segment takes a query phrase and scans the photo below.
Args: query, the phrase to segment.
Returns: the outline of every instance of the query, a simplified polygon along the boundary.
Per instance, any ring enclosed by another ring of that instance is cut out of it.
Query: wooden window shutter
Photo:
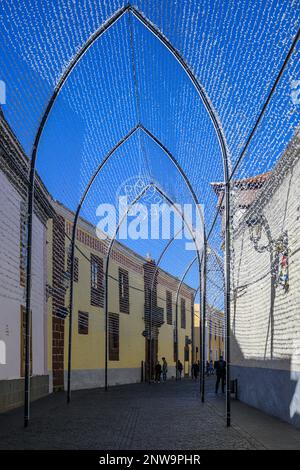
[[[185,329],[186,327],[186,303],[184,298],[181,298],[181,328]]]
[[[120,312],[129,314],[129,278],[128,271],[125,270],[121,268],[119,268],[119,304]]]
[[[109,360],[112,361],[119,361],[119,315],[114,313],[109,313],[109,326],[108,324],[109,330]]]

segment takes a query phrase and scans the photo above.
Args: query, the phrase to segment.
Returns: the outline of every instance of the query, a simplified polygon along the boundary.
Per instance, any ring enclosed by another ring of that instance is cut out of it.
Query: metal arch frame
[[[173,204],[173,201],[168,197],[166,193],[154,183],[151,183],[146,186],[132,202],[127,208],[117,226],[114,234],[110,241],[110,242],[106,258],[105,281],[105,302],[104,306],[105,312],[104,311],[105,319],[105,390],[109,389],[108,388],[108,373],[107,375],[108,367],[108,292],[109,270],[110,254],[122,223],[128,214],[130,210],[136,203],[147,191],[150,187],[154,187],[169,203],[169,204]],[[196,259],[198,259],[199,267],[199,273],[201,276],[201,262],[199,252],[192,229],[186,224],[195,244],[197,254]],[[150,340],[151,340],[152,326],[152,295],[150,298]],[[183,219],[184,220],[183,216],[179,209],[175,206],[175,210],[176,210]],[[176,356],[176,363],[178,359],[178,343],[177,341]],[[178,337],[178,322],[176,322],[176,337]]]
[[[71,389],[71,382],[72,334],[73,301],[73,286],[74,268],[75,244],[77,225],[78,220],[81,208],[89,192],[93,183],[105,165],[114,154],[116,150],[120,148],[139,128],[141,130],[158,145],[174,165],[184,180],[192,196],[203,225],[204,239],[205,241],[205,227],[202,213],[200,209],[200,205],[192,186],[186,174],[170,151],[161,143],[159,139],[152,134],[146,127],[141,124],[137,124],[131,131],[116,144],[97,167],[94,173],[91,177],[78,205],[75,215],[72,231],[71,249],[70,270],[70,303],[69,301],[70,309],[69,327],[68,358],[68,369],[67,392],[67,402],[70,403]],[[199,273],[199,277],[202,278],[201,273]],[[197,249],[197,245],[195,241],[196,250]],[[163,195],[166,199],[167,195]],[[199,270],[200,268],[200,262],[199,264]]]
[[[176,233],[168,242],[163,249],[157,261],[155,270],[152,278],[150,292],[150,335],[151,337],[152,325],[151,326],[152,319],[152,291],[153,293],[155,279],[159,270],[159,266],[163,256],[168,249],[169,247],[177,237],[178,234],[183,230],[184,226],[184,218],[182,215],[182,222],[183,222],[182,226]],[[149,384],[151,383],[151,379],[152,373],[151,369],[152,365],[152,361],[149,364],[149,381],[148,379]],[[151,354],[151,340],[150,343],[150,348],[149,357]]]
[[[106,256],[105,281],[105,300],[104,305],[105,327],[105,389],[107,392],[108,386],[108,293],[109,273],[109,269],[110,255],[115,241],[120,228],[123,222],[131,209],[141,198],[153,184],[151,183],[147,185],[143,189],[135,198],[129,205],[119,221],[113,236],[110,240],[109,247]]]
[[[159,271],[160,261],[161,263],[162,258],[172,243],[177,239],[177,235],[183,230],[185,221],[183,216],[182,218],[183,220],[183,225],[178,231],[168,242],[163,249],[160,255],[156,264],[156,267],[152,280],[150,293],[152,293],[154,286],[154,281],[158,271]],[[193,363],[194,353],[194,316],[192,315],[191,327],[192,345],[192,361]],[[196,291],[194,295],[193,302],[194,303],[196,295],[197,295],[198,291],[200,291],[201,277],[201,269],[199,269],[199,286]],[[200,331],[200,345],[202,345],[202,341],[201,330]],[[200,392],[201,394],[202,386],[202,382],[200,379]],[[149,308],[152,308],[151,304]],[[200,296],[201,296],[201,292],[200,292]],[[202,375],[201,373],[200,378]]]
[[[31,154],[29,181],[28,198],[27,238],[27,255],[26,278],[26,301],[25,324],[25,358],[24,411],[24,427],[27,427],[29,423],[30,403],[30,325],[31,321],[30,317],[31,301],[31,280],[32,258],[33,213],[34,203],[35,172],[37,152],[42,134],[46,123],[53,106],[61,90],[72,71],[80,60],[88,50],[93,43],[123,16],[128,7],[121,9],[97,30],[87,41],[74,57],[57,84],[45,110],[35,137],[34,143]]]
[[[134,8],[129,6],[130,10],[137,19],[153,34],[158,38],[171,53],[182,67],[188,76],[199,95],[201,100],[205,107],[211,119],[218,138],[222,156],[225,186],[225,285],[224,300],[227,323],[226,360],[227,369],[226,394],[226,423],[229,428],[231,421],[230,398],[230,190],[229,167],[229,156],[227,151],[227,147],[221,126],[217,117],[217,113],[213,108],[202,86],[186,62],[181,55],[172,45],[162,33],[139,12]],[[205,236],[204,243],[205,253],[203,267],[203,296],[206,297],[206,282],[205,278],[206,262],[206,250],[207,246]],[[201,305],[204,310],[202,316],[205,317],[205,301]],[[204,389],[202,395],[204,398]]]
[[[186,221],[176,205],[174,205],[175,209],[181,216],[183,221],[186,225],[194,242],[195,248],[197,254],[199,275],[199,282],[201,282],[202,276],[202,267],[206,264],[205,255],[205,248],[206,242],[204,239],[204,251],[200,259],[200,251],[198,246],[192,229]],[[176,365],[178,361],[178,319],[176,315]],[[168,204],[173,204],[173,202],[160,188],[156,187],[157,191],[170,203]],[[204,392],[203,379],[202,382],[202,402],[204,402]],[[151,305],[150,312],[152,315],[152,299],[149,305]],[[172,242],[175,238],[168,243],[167,247],[169,247]],[[177,364],[176,366],[176,378],[177,376]],[[205,316],[205,309],[204,307],[203,312]],[[167,248],[165,246],[165,252]],[[151,281],[153,282],[154,277]],[[200,206],[195,206],[198,207]]]
[[[153,290],[154,282],[156,275],[159,270],[160,263],[164,255],[172,243],[176,240],[177,236],[184,228],[184,224],[178,231],[168,242],[162,251],[160,255],[156,264],[156,268],[152,279],[151,288],[151,293]],[[207,261],[210,255],[212,255],[216,258],[218,264],[224,281],[224,266],[222,262],[223,261],[220,257],[212,247],[208,246],[210,253],[207,254]],[[195,299],[199,290],[201,298],[201,276],[200,274],[199,285],[195,293],[193,301],[195,304]],[[202,347],[202,337],[201,335],[205,336],[205,326],[202,331],[199,326],[200,338],[200,347]],[[191,321],[192,329],[192,343],[194,346],[194,317],[192,317],[192,323]],[[202,394],[202,372],[200,375],[200,391]],[[194,358],[194,351],[192,347],[192,358]],[[201,321],[201,328],[205,324]],[[202,349],[201,358],[204,357]],[[205,368],[205,359],[204,361],[204,370]],[[205,379],[205,373],[204,375],[204,381]],[[203,369],[203,363],[202,366]],[[224,283],[223,286],[224,288]]]
[[[71,73],[78,63],[94,42],[121,18],[126,11],[130,12],[159,39],[172,54],[185,71],[198,93],[213,123],[222,152],[225,181],[225,197],[226,201],[225,205],[226,221],[226,231],[225,244],[229,245],[226,251],[226,261],[227,284],[230,288],[229,232],[229,210],[230,206],[229,202],[228,158],[227,149],[224,136],[215,111],[212,106],[202,86],[188,65],[180,54],[162,34],[159,30],[153,25],[136,9],[129,4],[119,10],[109,19],[92,35],[75,55],[56,86],[44,112],[36,134],[31,154],[28,195],[27,241],[26,291],[25,338],[25,378],[24,411],[24,426],[27,427],[29,422],[30,402],[30,333],[31,283],[32,255],[33,214],[34,202],[35,172],[37,152],[42,134],[46,123],[53,106],[60,92]],[[227,297],[229,300],[229,291]]]
[[[76,239],[77,225],[81,209],[84,202],[95,180],[103,168],[109,160],[114,154],[125,142],[129,140],[132,135],[138,130],[139,126],[137,125],[129,131],[129,133],[118,142],[108,153],[102,161],[98,166],[91,177],[86,187],[78,205],[74,218],[72,230],[71,246],[70,265],[70,284],[69,307],[69,329],[68,352],[67,398],[67,402],[70,403],[71,393],[71,372],[72,350],[72,329],[73,307],[73,296],[74,282],[73,283],[74,274],[75,243]]]

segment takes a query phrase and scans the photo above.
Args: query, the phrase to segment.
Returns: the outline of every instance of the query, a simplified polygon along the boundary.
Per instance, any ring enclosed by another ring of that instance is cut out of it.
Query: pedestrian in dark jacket
[[[199,367],[198,363],[195,362],[192,366],[192,378],[195,380],[197,380],[199,373]]]
[[[221,380],[222,388],[222,393],[226,392],[225,391],[226,373],[226,361],[223,360],[223,356],[221,354],[219,361],[216,361],[214,365],[215,370],[217,379],[216,380],[215,392],[217,395],[220,382]]]
[[[162,369],[161,365],[158,360],[155,366],[155,381],[156,383],[160,383]]]
[[[177,369],[178,375],[178,379],[181,380],[182,373],[183,369],[183,366],[180,360],[178,360],[177,363]]]

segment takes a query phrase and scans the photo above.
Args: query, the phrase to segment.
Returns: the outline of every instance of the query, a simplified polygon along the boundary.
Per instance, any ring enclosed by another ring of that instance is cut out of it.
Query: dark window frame
[[[128,314],[130,313],[130,309],[129,288],[129,275],[128,271],[124,269],[119,267],[118,274],[119,272],[119,309],[121,313],[125,313]]]
[[[104,284],[103,259],[98,256],[91,253],[90,262],[90,302],[92,306],[96,306],[103,307],[104,305]],[[97,267],[97,269],[94,268]]]
[[[168,325],[172,325],[173,323],[173,313],[172,296],[172,292],[167,290],[166,293],[166,320]]]
[[[81,335],[88,335],[89,333],[89,313],[87,312],[82,311],[78,311],[78,334]]]
[[[182,297],[181,300],[180,304],[181,322],[181,327],[182,329],[186,329],[186,303],[185,298]]]
[[[119,315],[115,313],[110,312],[108,318],[108,323],[109,349],[109,361],[119,361],[120,359],[120,322]]]

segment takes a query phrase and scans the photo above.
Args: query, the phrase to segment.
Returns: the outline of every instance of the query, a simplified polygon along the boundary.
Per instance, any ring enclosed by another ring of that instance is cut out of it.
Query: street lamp
[[[262,231],[263,221],[261,216],[260,215],[256,215],[250,219],[247,220],[247,224],[249,229],[250,239],[255,245],[260,241],[262,235]]]
[[[262,215],[255,215],[247,219],[246,223],[247,223],[249,231],[250,240],[253,244],[255,250],[260,253],[267,251],[270,253],[271,259],[271,270],[275,280],[274,286],[281,285],[286,293],[289,289],[288,260],[288,255],[289,251],[288,244],[288,235],[286,230],[276,239],[272,238],[270,228],[266,218]],[[267,245],[259,245],[262,235],[262,231],[263,227],[266,233],[268,241]]]

